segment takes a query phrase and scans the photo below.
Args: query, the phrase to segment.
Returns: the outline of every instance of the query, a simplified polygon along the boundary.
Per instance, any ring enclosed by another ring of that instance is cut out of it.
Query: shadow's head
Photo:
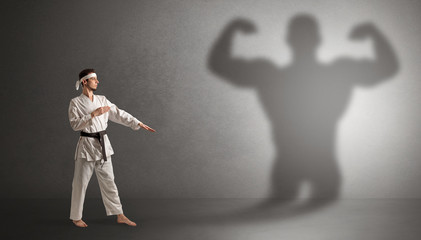
[[[315,52],[321,41],[317,22],[315,18],[307,14],[301,14],[292,18],[289,23],[287,40],[289,45],[291,46],[293,52],[297,55],[301,55],[306,56],[315,54]]]

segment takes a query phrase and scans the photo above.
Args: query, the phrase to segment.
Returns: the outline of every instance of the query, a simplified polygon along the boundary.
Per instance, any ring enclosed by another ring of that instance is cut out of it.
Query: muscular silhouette
[[[355,41],[369,39],[373,42],[375,58],[358,60],[342,57],[328,64],[322,64],[316,60],[316,51],[321,42],[317,22],[311,15],[302,14],[294,17],[289,24],[287,41],[292,50],[292,62],[287,66],[279,68],[266,59],[247,60],[235,57],[231,54],[234,36],[238,33],[249,34],[256,32],[256,28],[250,21],[239,19],[233,21],[227,25],[213,46],[208,61],[208,66],[211,71],[223,79],[240,87],[248,87],[256,89],[261,102],[270,121],[273,132],[273,137],[276,148],[276,156],[271,177],[272,182],[270,199],[296,200],[301,184],[307,182],[311,187],[310,200],[321,200],[327,203],[336,199],[340,195],[341,176],[335,154],[336,135],[338,122],[347,108],[352,91],[356,86],[371,87],[383,82],[395,74],[398,69],[397,59],[388,41],[373,24],[361,24],[351,31],[350,38]]]

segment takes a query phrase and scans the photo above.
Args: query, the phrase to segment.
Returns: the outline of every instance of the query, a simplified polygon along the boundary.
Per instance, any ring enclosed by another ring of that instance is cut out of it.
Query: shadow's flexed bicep
[[[241,86],[245,87],[254,86],[268,79],[277,74],[277,69],[273,64],[266,60],[246,60],[233,56],[232,52],[233,38],[238,33],[250,34],[255,32],[256,28],[252,22],[242,19],[237,19],[230,22],[224,29],[211,48],[207,63],[209,70],[220,77],[237,86]]]
[[[393,76],[398,72],[399,66],[397,56],[388,40],[380,31],[377,27],[370,23],[367,23],[356,26],[351,32],[350,39],[359,41],[369,39],[373,42],[374,58],[370,59],[366,58],[361,60],[346,58],[339,59],[335,61],[332,67],[337,74],[342,78],[345,78],[351,81],[355,84],[367,87],[373,86],[385,81]]]

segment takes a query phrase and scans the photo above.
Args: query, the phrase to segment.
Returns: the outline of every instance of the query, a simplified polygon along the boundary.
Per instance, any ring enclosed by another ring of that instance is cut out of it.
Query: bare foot
[[[137,226],[135,222],[133,222],[127,218],[124,214],[121,214],[117,215],[117,221],[118,223],[122,223],[126,224],[130,226]]]
[[[83,228],[89,226],[82,220],[73,220],[73,223],[76,225],[74,226],[81,227]]]

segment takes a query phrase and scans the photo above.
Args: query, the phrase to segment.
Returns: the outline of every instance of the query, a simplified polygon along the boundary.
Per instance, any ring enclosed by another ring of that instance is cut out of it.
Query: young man
[[[128,113],[120,109],[109,101],[104,96],[92,94],[97,88],[99,82],[94,69],[85,69],[79,73],[79,79],[76,83],[76,90],[79,90],[79,85],[83,85],[83,93],[79,96],[71,100],[68,112],[71,127],[76,131],[80,131],[81,135],[76,148],[74,176],[72,186],[72,194],[70,218],[77,227],[85,227],[89,226],[82,220],[83,205],[87,186],[94,170],[98,180],[107,216],[112,215],[117,215],[117,222],[126,224],[130,226],[136,226],[136,223],[132,222],[124,215],[117,188],[115,184],[111,156],[114,153],[107,135],[105,131],[107,127],[108,120],[118,123],[136,130],[143,128],[150,131],[155,132],[155,130],[144,124]]]

